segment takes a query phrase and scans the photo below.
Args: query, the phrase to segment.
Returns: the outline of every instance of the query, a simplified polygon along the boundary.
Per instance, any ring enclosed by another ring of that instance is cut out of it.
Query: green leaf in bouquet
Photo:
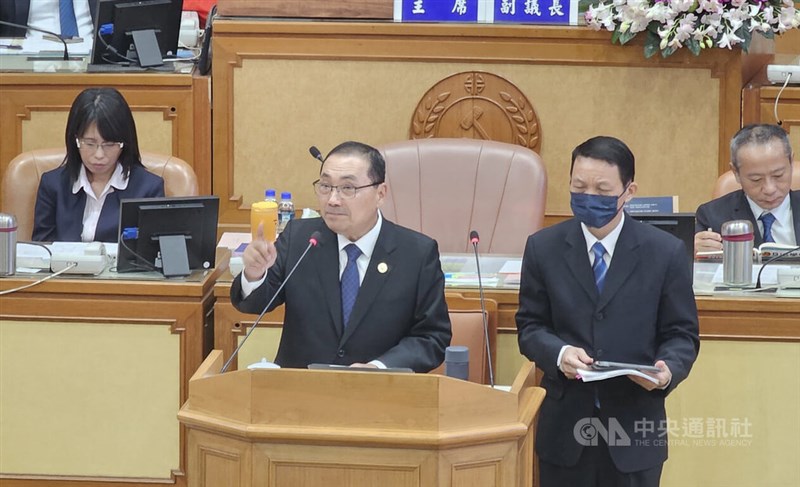
[[[677,49],[677,47],[673,46],[669,46],[662,50],[661,51],[662,57],[664,58],[668,57],[674,53]]]
[[[693,38],[689,38],[685,44],[694,55],[697,56],[699,55],[701,51],[701,47],[699,42],[695,39]]]
[[[618,43],[621,35],[619,28],[617,27],[613,32],[611,40],[612,44],[614,44]]]
[[[660,39],[658,35],[648,30],[644,45],[644,54],[646,58],[650,58],[657,53],[660,49]]]
[[[735,33],[737,36],[743,39],[743,42],[741,43],[741,47],[744,52],[747,53],[752,39],[752,34],[747,26],[748,25],[744,25],[738,29]]]
[[[619,36],[619,40],[620,44],[625,44],[631,40],[636,36],[636,33],[632,32],[630,29],[623,33]]]

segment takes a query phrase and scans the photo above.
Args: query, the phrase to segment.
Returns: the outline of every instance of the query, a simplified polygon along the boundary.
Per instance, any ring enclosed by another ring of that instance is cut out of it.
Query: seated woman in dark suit
[[[162,178],[147,171],[141,161],[134,119],[127,102],[115,88],[88,88],[80,93],[73,103],[68,118],[65,135],[67,154],[61,166],[42,175],[36,200],[32,240],[37,241],[89,241],[117,242],[120,199],[128,198],[164,197],[164,182]]]

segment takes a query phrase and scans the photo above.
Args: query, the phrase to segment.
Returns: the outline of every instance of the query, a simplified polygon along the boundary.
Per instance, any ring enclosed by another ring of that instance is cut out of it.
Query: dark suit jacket
[[[27,25],[30,11],[31,0],[0,0],[0,20],[23,25]],[[26,33],[25,29],[2,25],[0,25],[0,37],[25,37]],[[96,17],[98,0],[88,0],[90,12],[94,22],[95,15]]]
[[[658,430],[665,418],[664,397],[688,376],[699,349],[698,322],[686,247],[681,241],[661,230],[626,216],[606,277],[603,292],[598,295],[585,241],[579,222],[574,219],[544,229],[529,237],[523,258],[519,310],[516,317],[520,351],[545,372],[542,384],[547,392],[538,424],[536,449],[541,459],[556,465],[571,466],[577,463],[583,447],[574,437],[574,429],[579,420],[593,416],[595,393],[601,405],[600,416],[605,425],[608,418],[615,418],[631,440],[630,446],[615,446],[608,449],[619,471],[632,472],[656,466],[667,458],[667,447]],[[673,374],[669,388],[649,392],[626,377],[590,383],[567,379],[556,366],[558,354],[564,344],[583,348],[593,359],[644,364],[664,360]],[[643,434],[635,431],[635,421],[652,421],[655,431]],[[635,440],[648,440],[648,446]]]
[[[711,228],[715,233],[720,233],[722,224],[732,220],[748,220],[753,224],[754,234],[754,243],[756,247],[763,243],[763,236],[758,230],[757,221],[750,208],[743,190],[738,190],[701,205],[696,211],[696,232],[705,231]],[[792,209],[795,238],[796,242],[800,245],[800,191],[790,191],[790,204]]]
[[[312,363],[327,363],[347,365],[357,362],[365,363],[376,359],[391,367],[408,367],[418,372],[428,372],[443,362],[445,348],[450,344],[451,328],[444,296],[444,281],[436,241],[384,219],[380,233],[347,327],[343,329],[339,277],[339,252],[336,235],[318,218],[290,222],[277,240],[277,262],[270,268],[266,281],[245,299],[241,300],[241,275],[235,279],[231,288],[231,301],[241,312],[260,313],[307,246],[309,238],[314,231],[320,231],[322,235],[316,248],[312,248],[279,295],[272,308],[285,302],[285,319],[276,362],[284,367],[302,368]],[[382,262],[389,269],[382,273],[377,268]]]
[[[43,174],[39,186],[35,208],[32,241],[80,241],[83,228],[83,217],[86,204],[86,193],[82,190],[75,194],[71,191],[73,184],[64,165]],[[118,242],[120,200],[127,198],[164,197],[164,182],[162,178],[149,172],[144,166],[134,165],[130,171],[127,189],[121,191],[115,190],[107,195],[99,218],[95,234],[95,241],[110,242]]]

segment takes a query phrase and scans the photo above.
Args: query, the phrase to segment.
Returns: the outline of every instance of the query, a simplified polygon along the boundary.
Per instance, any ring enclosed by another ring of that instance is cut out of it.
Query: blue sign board
[[[571,7],[577,8],[577,2],[572,2],[569,0],[494,0],[494,23],[534,23],[557,24],[570,25],[570,11]]]
[[[471,22],[473,23],[478,21],[478,8],[479,0],[402,0],[402,16],[401,18],[403,22]]]

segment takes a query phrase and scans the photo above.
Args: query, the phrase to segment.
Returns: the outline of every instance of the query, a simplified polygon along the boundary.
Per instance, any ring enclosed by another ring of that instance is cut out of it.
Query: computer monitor
[[[219,207],[219,198],[215,196],[204,196],[200,197],[178,197],[135,199],[122,199],[120,208],[119,243],[116,272],[160,271],[167,277],[187,276],[195,269],[208,269],[215,266],[216,239]]]
[[[647,213],[635,214],[627,214],[627,215],[641,222],[648,223],[673,235],[683,241],[686,246],[690,269],[693,270],[694,241],[695,229],[695,213]]]
[[[95,29],[92,56],[92,64],[108,64],[137,65],[143,67],[161,66],[165,57],[177,55],[178,42],[181,20],[183,0],[99,0],[95,17]]]

